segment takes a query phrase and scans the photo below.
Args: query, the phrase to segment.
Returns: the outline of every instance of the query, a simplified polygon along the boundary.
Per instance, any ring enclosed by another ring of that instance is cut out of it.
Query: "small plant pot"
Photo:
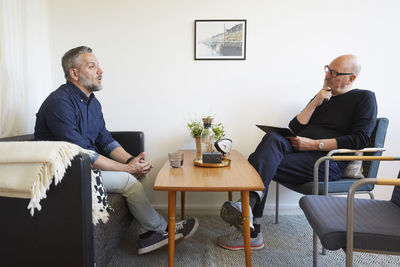
[[[195,139],[196,147],[196,159],[201,159],[202,152],[201,149],[201,142],[200,137],[196,137]]]

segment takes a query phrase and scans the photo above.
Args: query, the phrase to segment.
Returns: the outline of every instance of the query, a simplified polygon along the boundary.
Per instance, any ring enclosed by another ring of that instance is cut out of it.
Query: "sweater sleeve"
[[[303,130],[307,125],[305,123],[305,125],[300,123],[297,118],[297,114],[289,123],[289,128],[296,134]],[[314,96],[309,102],[307,105],[316,97]]]
[[[289,124],[289,128],[296,134],[298,133],[306,127],[307,126],[302,124],[297,120],[297,116],[295,116],[290,122]]]
[[[374,93],[370,91],[365,91],[364,90],[365,94],[361,95],[359,100],[355,107],[352,116],[352,128],[350,133],[346,135],[342,136],[336,138],[337,142],[338,148],[361,149],[367,146],[370,141],[370,137],[374,128],[376,124],[377,110],[376,98]]]

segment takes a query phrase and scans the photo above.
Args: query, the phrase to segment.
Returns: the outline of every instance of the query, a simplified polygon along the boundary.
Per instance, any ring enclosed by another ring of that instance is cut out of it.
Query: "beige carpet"
[[[265,248],[261,250],[252,252],[252,266],[312,266],[312,231],[304,215],[281,215],[279,225],[274,224],[274,216],[264,216],[262,226]],[[228,251],[216,245],[216,238],[220,235],[233,230],[217,216],[198,216],[200,223],[199,229],[194,236],[177,244],[175,250],[175,266],[241,266],[245,265],[244,251]],[[144,255],[138,256],[136,252],[136,235],[134,229],[130,229],[120,246],[111,260],[109,266],[138,266],[142,267],[153,266],[168,266],[168,249],[165,247]],[[354,266],[374,266],[378,267],[400,266],[400,256],[381,255],[361,253],[354,253]],[[345,266],[345,253],[341,250],[336,251],[328,251],[327,256],[319,255],[319,266]]]

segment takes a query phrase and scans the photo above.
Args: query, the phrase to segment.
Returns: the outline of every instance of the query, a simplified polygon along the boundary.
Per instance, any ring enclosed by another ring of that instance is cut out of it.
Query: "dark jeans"
[[[249,157],[249,162],[257,171],[261,177],[265,187],[262,198],[258,199],[252,211],[255,218],[262,218],[269,185],[272,179],[281,183],[300,184],[313,181],[314,165],[317,159],[326,155],[327,152],[315,151],[310,151],[300,152],[294,151],[289,141],[282,136],[274,133],[267,133],[255,150]],[[329,180],[331,181],[340,179],[347,164],[343,162],[330,161],[329,168]],[[323,180],[325,171],[323,162],[319,167],[319,180]]]

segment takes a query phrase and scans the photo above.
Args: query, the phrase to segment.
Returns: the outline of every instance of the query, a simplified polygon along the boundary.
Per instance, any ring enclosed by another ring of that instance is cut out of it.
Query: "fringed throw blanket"
[[[66,170],[71,164],[71,160],[80,153],[92,154],[93,152],[83,149],[76,145],[66,142],[39,141],[37,142],[28,141],[26,142],[0,142],[0,196],[22,198],[26,198],[31,199],[28,208],[33,217],[35,209],[41,210],[40,201],[46,197],[46,192],[53,180],[56,186],[62,179]],[[94,225],[101,219],[104,223],[108,221],[107,205],[98,205],[97,198],[94,194],[92,197],[93,203],[92,207],[93,221]],[[92,180],[92,189],[93,193],[98,193],[94,188],[94,184]],[[92,178],[97,176],[92,172]],[[99,211],[100,207],[105,211]]]

